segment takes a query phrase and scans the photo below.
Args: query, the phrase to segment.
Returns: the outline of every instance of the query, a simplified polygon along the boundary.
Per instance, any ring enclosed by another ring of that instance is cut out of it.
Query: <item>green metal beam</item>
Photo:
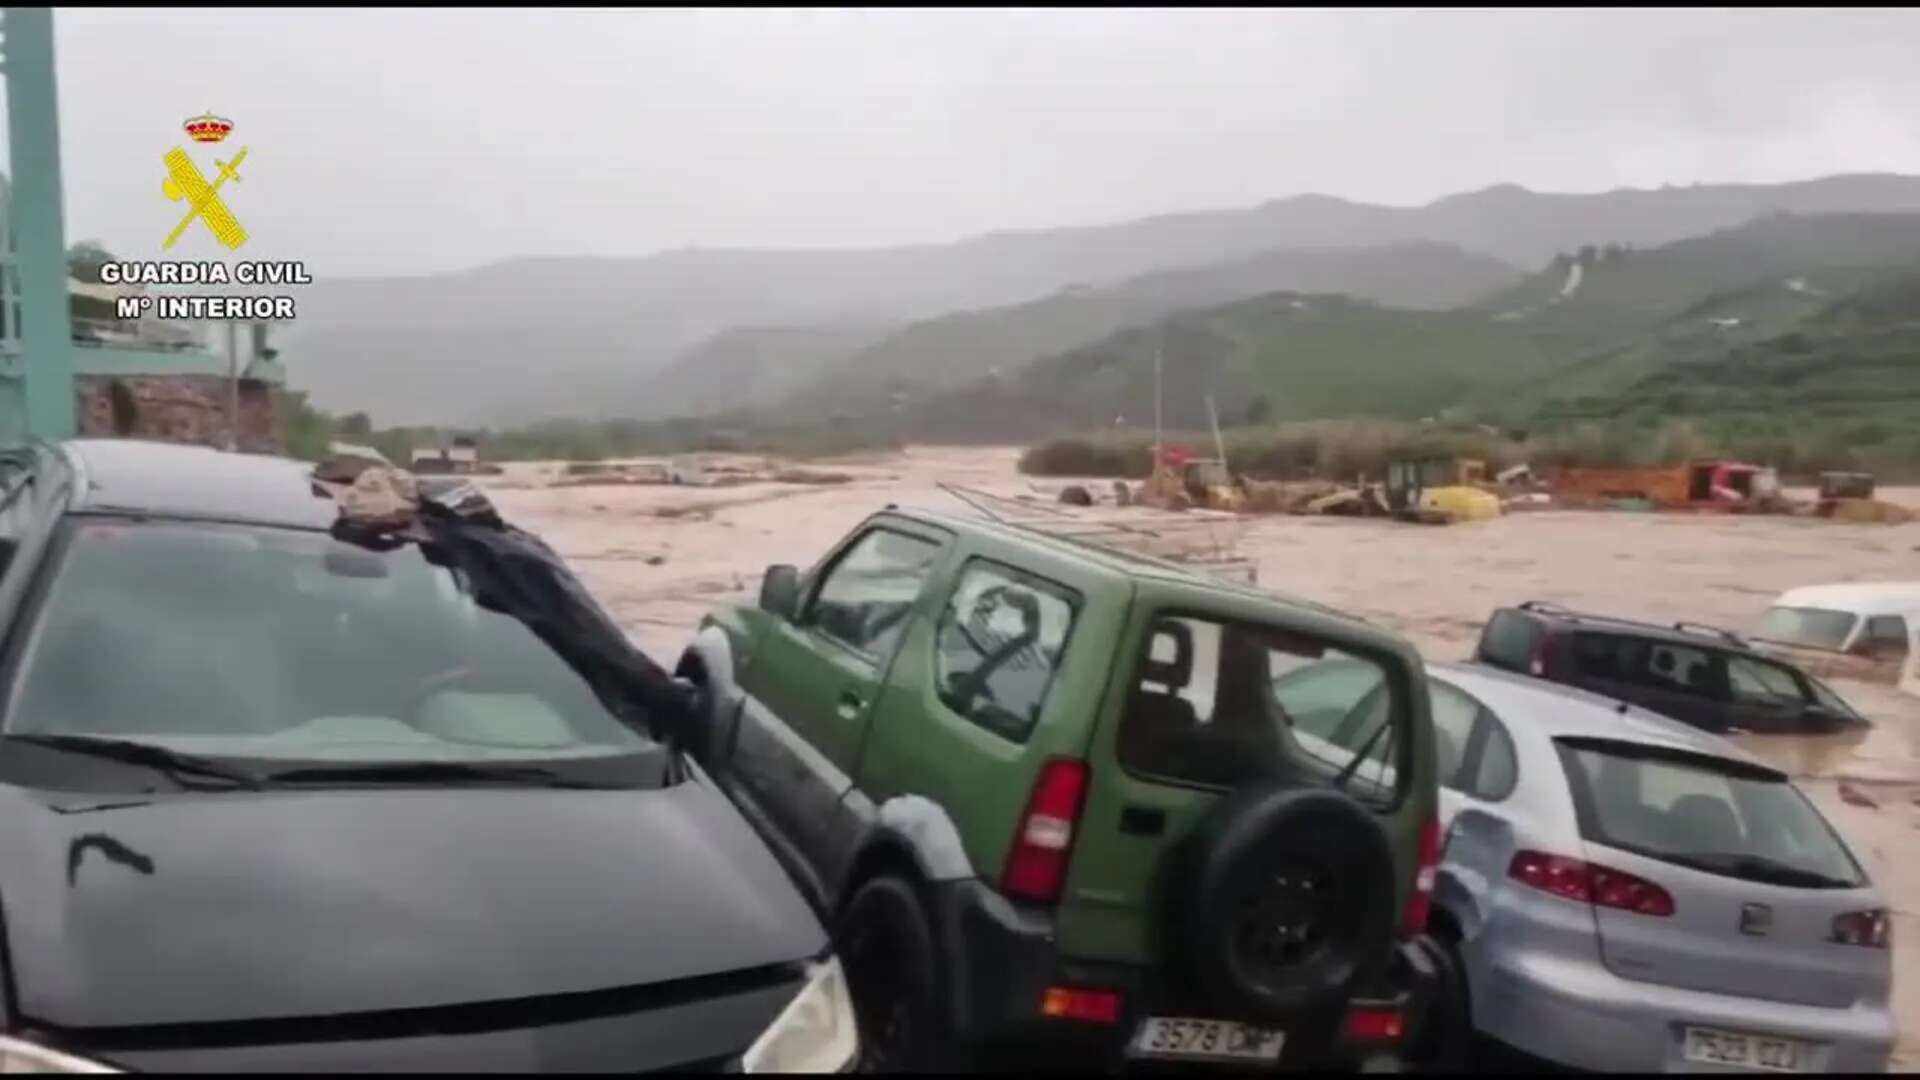
[[[31,435],[54,439],[73,436],[76,425],[74,366],[64,235],[52,13],[51,8],[6,8],[0,22],[3,40],[11,169],[10,228],[19,280],[21,307],[20,329],[26,422]]]

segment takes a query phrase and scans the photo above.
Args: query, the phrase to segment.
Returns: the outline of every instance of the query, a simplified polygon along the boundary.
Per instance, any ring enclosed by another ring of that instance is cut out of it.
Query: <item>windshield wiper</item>
[[[213,759],[175,751],[159,745],[131,740],[82,735],[54,734],[7,734],[5,740],[30,744],[153,768],[184,788],[200,790],[260,789],[260,778],[252,772]],[[204,778],[212,778],[219,783],[207,784]]]
[[[287,784],[364,783],[417,783],[504,782],[537,787],[603,789],[613,786],[569,779],[547,768],[535,766],[478,764],[455,762],[402,762],[398,763],[364,763],[304,767],[272,773],[267,778],[270,782]]]
[[[1823,888],[1854,888],[1857,883],[1753,853],[1672,853],[1663,857],[1712,872],[1725,873],[1753,881],[1792,887]]]

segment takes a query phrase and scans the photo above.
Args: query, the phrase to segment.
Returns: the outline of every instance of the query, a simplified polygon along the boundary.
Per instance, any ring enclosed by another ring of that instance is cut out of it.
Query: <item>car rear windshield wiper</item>
[[[1716,853],[1676,853],[1665,856],[1671,860],[1712,872],[1728,874],[1752,881],[1791,887],[1840,889],[1858,887],[1858,882],[1834,877],[1823,873],[1752,853]]]
[[[475,782],[511,783],[540,787],[569,788],[605,788],[609,785],[569,779],[547,767],[423,761],[412,762],[309,766],[272,773],[266,779],[278,784],[379,783],[419,783],[423,784]]]
[[[4,735],[7,741],[25,743],[127,763],[151,767],[183,787],[195,790],[260,789],[260,777],[250,771],[209,758],[175,751],[159,745],[132,740],[83,735],[29,733]],[[207,777],[219,782],[212,784],[205,783]]]

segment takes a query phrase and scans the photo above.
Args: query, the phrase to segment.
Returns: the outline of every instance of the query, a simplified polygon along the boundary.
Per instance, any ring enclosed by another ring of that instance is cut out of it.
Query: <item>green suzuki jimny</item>
[[[1259,1068],[1417,1065],[1437,1042],[1456,975],[1423,931],[1438,849],[1434,744],[1421,659],[1402,639],[1313,604],[1281,599],[1163,562],[1004,525],[890,507],[864,522],[805,574],[783,564],[767,570],[757,604],[710,613],[677,670],[705,690],[709,722],[686,736],[709,778],[734,798],[833,929],[871,1068],[911,1070],[1061,1062],[1118,1069],[1166,1062]]]

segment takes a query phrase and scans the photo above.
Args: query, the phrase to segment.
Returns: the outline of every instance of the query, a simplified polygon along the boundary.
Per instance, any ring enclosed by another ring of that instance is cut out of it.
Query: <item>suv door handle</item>
[[[863,704],[862,698],[852,690],[842,692],[838,700],[836,711],[841,718],[851,720],[857,716]]]

